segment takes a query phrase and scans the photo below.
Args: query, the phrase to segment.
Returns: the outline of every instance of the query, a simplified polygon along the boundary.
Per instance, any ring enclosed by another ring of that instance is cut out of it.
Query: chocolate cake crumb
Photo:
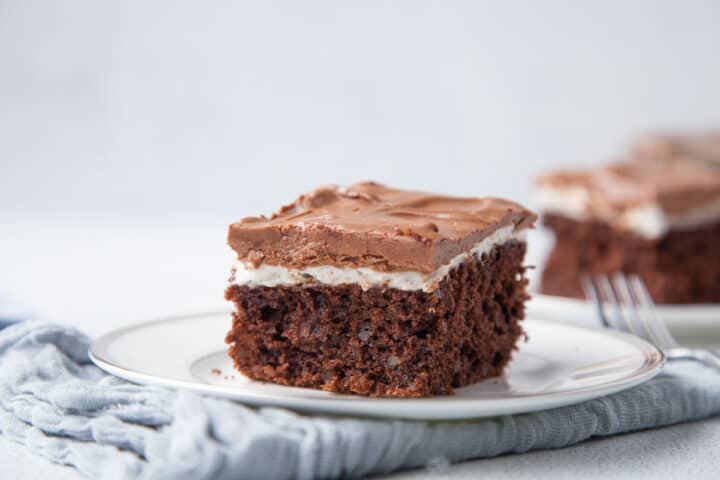
[[[631,232],[622,232],[601,221],[593,220],[580,221],[556,214],[546,214],[542,222],[554,232],[556,243],[546,263],[542,274],[540,290],[543,294],[580,298],[584,296],[580,281],[583,275],[622,273],[636,274],[642,278],[655,302],[665,304],[720,303],[720,241],[720,223],[707,224],[692,230],[671,231],[659,238],[654,239],[642,237]]]
[[[526,246],[524,242],[512,240],[495,246],[480,258],[472,257],[451,270],[434,291],[407,291],[384,287],[363,289],[357,284],[331,286],[319,284],[272,287],[229,285],[224,296],[236,305],[232,327],[226,338],[231,356],[237,369],[250,378],[295,386],[319,388],[333,392],[381,396],[414,397],[452,393],[453,389],[501,374],[511,358],[516,342],[523,332],[519,322],[524,316],[524,303],[527,298],[523,262]]]

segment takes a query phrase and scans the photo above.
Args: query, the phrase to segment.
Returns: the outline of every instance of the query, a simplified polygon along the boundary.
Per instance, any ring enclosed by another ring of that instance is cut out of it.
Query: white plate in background
[[[110,373],[137,383],[159,385],[232,399],[259,406],[280,406],[305,411],[365,416],[416,419],[455,419],[484,417],[541,410],[575,403],[616,392],[644,382],[659,372],[664,362],[664,356],[651,345],[637,338],[620,332],[590,328],[534,318],[524,321],[529,340],[520,344],[504,376],[457,389],[454,395],[416,399],[372,398],[355,395],[341,395],[312,389],[289,387],[250,380],[234,370],[223,341],[230,324],[229,313],[211,314],[179,317],[145,323],[111,332],[93,342],[89,353],[96,364]]]
[[[695,345],[715,346],[720,344],[720,304],[700,304],[696,305],[656,305],[656,311],[659,317],[666,322],[667,326],[676,337],[683,342]],[[599,326],[600,323],[595,305],[586,301],[578,299],[532,293],[532,297],[527,306],[528,315],[534,318],[549,319],[580,324],[586,326]]]

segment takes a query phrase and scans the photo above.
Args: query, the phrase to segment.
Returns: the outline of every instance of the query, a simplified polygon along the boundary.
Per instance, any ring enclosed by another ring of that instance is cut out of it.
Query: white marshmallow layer
[[[526,229],[516,230],[514,224],[497,230],[474,245],[470,252],[457,255],[447,264],[430,273],[423,273],[414,271],[388,272],[377,271],[370,268],[348,268],[332,266],[320,266],[295,269],[271,265],[261,265],[256,269],[248,262],[236,261],[233,266],[233,274],[230,280],[231,284],[269,287],[299,285],[316,283],[333,286],[345,284],[358,284],[365,290],[374,287],[385,287],[408,291],[418,290],[432,291],[452,269],[474,256],[479,257],[488,252],[497,245],[513,240],[525,242],[526,236]]]
[[[535,192],[534,204],[541,212],[555,214],[581,221],[595,219],[603,221],[614,227],[635,233],[641,236],[652,239],[661,237],[673,230],[690,230],[708,223],[720,221],[720,201],[716,201],[680,214],[669,214],[663,210],[659,204],[651,202],[642,204],[620,211],[594,212],[590,215],[588,205],[590,195],[584,188],[576,186],[562,187],[555,187],[543,186]]]

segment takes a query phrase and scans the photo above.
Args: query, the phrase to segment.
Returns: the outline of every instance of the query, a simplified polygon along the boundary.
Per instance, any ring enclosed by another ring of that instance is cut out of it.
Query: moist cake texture
[[[524,275],[525,231],[532,226],[536,216],[513,202],[494,198],[456,198],[393,189],[369,182],[346,187],[324,187],[301,197],[271,217],[249,217],[229,226],[228,242],[238,255],[225,297],[236,305],[231,329],[226,338],[236,367],[250,378],[290,385],[375,396],[422,396],[452,393],[452,389],[502,373],[523,330],[520,325],[527,296]]]
[[[673,134],[649,137],[636,144],[625,159],[599,168],[579,170],[560,170],[540,178],[537,183],[537,204],[543,215],[543,224],[554,232],[555,245],[543,270],[540,289],[542,293],[582,298],[581,277],[590,274],[622,272],[638,274],[645,282],[655,301],[659,303],[700,303],[720,301],[720,134],[706,133],[690,135]]]

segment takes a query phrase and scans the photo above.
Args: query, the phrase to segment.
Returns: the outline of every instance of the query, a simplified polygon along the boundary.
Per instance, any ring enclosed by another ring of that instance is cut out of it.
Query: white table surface
[[[207,311],[225,307],[223,292],[232,256],[225,247],[225,221],[221,219],[172,216],[152,220],[119,216],[47,218],[39,214],[2,217],[0,284],[0,298],[12,299],[18,309],[28,310],[44,318],[76,326],[93,336],[121,326],[169,314]],[[386,477],[396,479],[547,478],[718,478],[720,470],[720,418],[592,441],[561,450],[534,452],[400,473]],[[76,479],[80,477],[73,469],[52,464],[0,436],[0,479]]]

